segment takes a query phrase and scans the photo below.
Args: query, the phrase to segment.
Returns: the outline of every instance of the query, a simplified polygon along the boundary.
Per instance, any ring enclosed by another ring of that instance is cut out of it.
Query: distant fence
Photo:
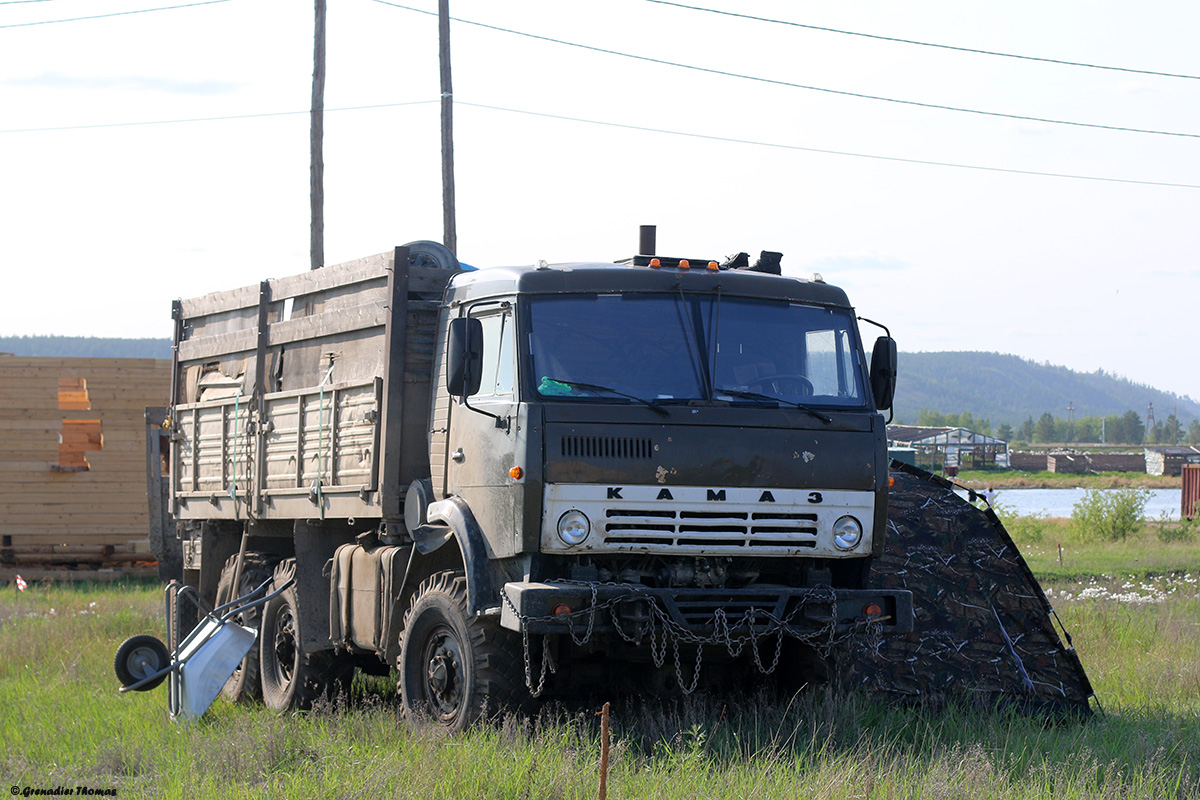
[[[1048,471],[1059,473],[1109,472],[1146,472],[1146,459],[1144,453],[1055,453],[1015,451],[1010,453],[1009,460],[1012,469],[1029,472]]]

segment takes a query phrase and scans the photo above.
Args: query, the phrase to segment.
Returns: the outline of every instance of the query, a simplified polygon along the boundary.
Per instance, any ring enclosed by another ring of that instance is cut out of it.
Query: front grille
[[[702,595],[683,595],[672,600],[683,623],[692,628],[707,628],[713,626],[719,609],[722,613],[726,624],[738,628],[743,623],[751,623],[750,612],[754,608],[753,626],[757,628],[770,624],[770,614],[781,619],[783,612],[784,598],[774,593],[749,594],[741,593],[723,596],[706,593]]]
[[[570,435],[561,437],[562,456],[573,458],[612,459],[652,459],[653,448],[652,441],[649,437],[627,437]]]
[[[816,548],[817,518],[816,513],[714,511],[621,509],[611,508],[606,510],[603,525],[604,544],[617,547],[642,545],[713,548]]]

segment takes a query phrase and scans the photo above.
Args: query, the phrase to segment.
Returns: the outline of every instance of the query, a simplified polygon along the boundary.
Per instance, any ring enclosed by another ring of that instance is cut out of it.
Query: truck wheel
[[[130,686],[169,666],[170,657],[165,645],[154,636],[142,634],[133,636],[125,640],[117,649],[114,659],[114,669],[122,686]],[[148,691],[160,685],[167,676],[165,674],[139,688],[135,691]]]
[[[216,605],[222,605],[256,588],[272,576],[274,565],[279,559],[256,553],[246,553],[239,587],[235,594],[232,589],[233,576],[236,569],[237,555],[231,556],[222,570],[217,587]],[[260,700],[262,695],[259,665],[259,649],[253,647],[226,683],[221,694],[230,701],[237,702]],[[249,609],[232,619],[245,627],[259,629],[263,608],[259,606]]]
[[[303,625],[314,624],[305,621],[300,613],[297,592],[294,585],[264,605],[259,640],[259,663],[263,701],[266,706],[276,712],[310,708],[314,701],[321,697],[332,697],[348,691],[354,664],[336,657],[331,650],[304,655],[301,645]],[[295,573],[294,558],[279,563],[272,588],[285,582]]]
[[[479,719],[522,706],[530,699],[523,682],[521,641],[516,634],[500,627],[494,618],[472,616],[468,611],[466,579],[461,571],[448,571],[434,575],[421,584],[405,617],[399,658],[400,688],[404,711],[412,718],[430,720],[453,732],[463,731]]]

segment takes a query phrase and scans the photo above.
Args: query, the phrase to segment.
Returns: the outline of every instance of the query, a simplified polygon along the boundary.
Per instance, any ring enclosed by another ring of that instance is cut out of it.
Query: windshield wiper
[[[667,417],[671,416],[669,411],[653,401],[629,394],[601,385],[547,377],[543,379],[543,383],[548,382],[557,383],[575,389],[587,391],[604,392],[629,399],[639,403],[649,408],[661,416]]]
[[[741,398],[764,401],[793,407],[827,424],[832,423],[832,418],[811,409],[800,403],[787,400],[778,397],[750,391],[722,388],[716,388],[713,394],[725,394]]]

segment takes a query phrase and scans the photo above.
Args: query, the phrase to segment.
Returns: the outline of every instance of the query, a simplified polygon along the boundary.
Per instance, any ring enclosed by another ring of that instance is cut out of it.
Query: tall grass
[[[755,692],[693,698],[682,703],[615,697],[610,798],[859,797],[951,798],[1116,797],[1183,798],[1200,796],[1200,679],[1197,675],[1200,604],[1194,585],[1182,581],[1155,603],[1119,600],[1123,583],[1098,581],[1109,593],[1086,592],[1093,583],[1055,583],[1050,591],[1108,711],[1086,722],[1054,722],[1009,710],[983,714],[970,707],[899,707],[868,696],[813,691],[780,700]],[[166,718],[164,690],[118,696],[111,661],[117,643],[132,632],[161,632],[160,593],[146,585],[66,587],[34,585],[23,595],[6,586],[0,592],[0,777],[11,786],[115,788],[119,797],[240,797],[587,798],[596,794],[599,742],[594,708],[547,707],[535,718],[508,718],[453,739],[400,721],[388,679],[356,679],[351,696],[304,714],[276,716],[259,707],[217,703],[197,725],[174,724]]]

